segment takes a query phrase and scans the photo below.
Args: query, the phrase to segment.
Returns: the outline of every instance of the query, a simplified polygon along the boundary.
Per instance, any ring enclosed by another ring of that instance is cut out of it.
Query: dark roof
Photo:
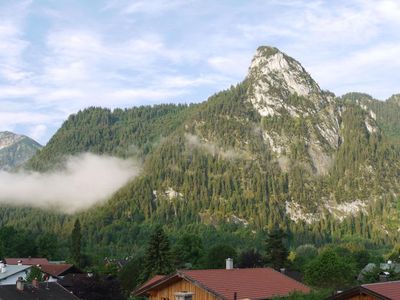
[[[390,282],[382,282],[369,284],[365,284],[345,291],[337,294],[328,298],[332,300],[335,299],[348,299],[354,296],[363,294],[372,296],[376,299],[385,300],[400,300],[400,281],[392,281]]]
[[[49,261],[45,258],[5,258],[6,264],[11,265],[17,265],[19,260],[20,261],[22,262],[22,265],[40,265],[49,264]]]
[[[74,286],[75,282],[81,281],[84,280],[89,280],[93,278],[91,277],[89,277],[87,273],[69,273],[59,280],[58,281],[59,284],[68,289],[69,288]]]
[[[44,300],[48,299],[67,300],[77,300],[78,298],[72,294],[56,282],[51,282],[49,283],[40,283],[40,287],[36,288],[31,285],[25,284],[23,291],[17,290],[16,285],[0,285],[0,299],[15,300],[28,300],[30,299],[35,300],[40,299]]]
[[[41,265],[41,268],[42,272],[46,273],[54,277],[62,276],[68,273],[80,273],[80,271],[71,264],[44,264],[46,265]]]
[[[205,290],[219,298],[230,300],[234,299],[234,293],[237,293],[237,299],[268,299],[277,296],[284,296],[296,291],[306,293],[310,292],[310,288],[299,282],[285,275],[270,268],[253,268],[251,269],[234,269],[228,270],[224,269],[202,270],[182,270],[158,280],[153,279],[153,283],[147,283],[138,288],[134,293],[136,295],[147,295],[150,290],[162,288],[180,279],[184,279]]]

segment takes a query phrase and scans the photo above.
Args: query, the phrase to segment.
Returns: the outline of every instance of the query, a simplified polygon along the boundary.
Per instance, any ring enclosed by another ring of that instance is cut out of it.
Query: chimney
[[[7,271],[6,265],[4,264],[3,263],[0,269],[1,274],[2,273],[6,273]]]
[[[22,277],[18,277],[18,278],[16,282],[16,289],[19,291],[23,291],[24,289],[24,282]]]
[[[22,261],[20,260],[18,260],[17,263],[17,265],[22,265]]]
[[[231,258],[227,258],[226,261],[226,269],[229,270],[233,269],[233,259]]]
[[[283,274],[287,273],[286,272],[286,269],[284,268],[280,268],[280,272]]]
[[[36,288],[39,288],[39,282],[37,278],[36,278],[32,280],[32,286]]]

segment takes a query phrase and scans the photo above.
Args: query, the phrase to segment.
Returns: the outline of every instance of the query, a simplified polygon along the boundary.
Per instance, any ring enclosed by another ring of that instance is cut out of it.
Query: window
[[[194,293],[185,291],[181,291],[183,292],[179,292],[175,293],[175,300],[192,300],[193,298]]]

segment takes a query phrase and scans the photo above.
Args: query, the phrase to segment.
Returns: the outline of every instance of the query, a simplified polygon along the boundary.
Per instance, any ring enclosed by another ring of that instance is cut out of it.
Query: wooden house
[[[150,300],[215,300],[219,299],[228,300],[234,300],[247,299],[251,300],[270,299],[275,297],[286,296],[293,292],[310,293],[310,288],[299,282],[273,269],[269,268],[235,269],[194,270],[181,270],[166,276],[157,276],[151,279],[133,292],[134,296],[146,296]]]

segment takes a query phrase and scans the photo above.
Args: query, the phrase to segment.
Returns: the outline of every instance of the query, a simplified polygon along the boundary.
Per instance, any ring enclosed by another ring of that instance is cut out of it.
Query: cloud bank
[[[87,209],[96,204],[102,203],[108,199],[111,195],[133,178],[139,174],[140,169],[138,165],[131,160],[123,160],[118,158],[106,156],[102,156],[86,153],[75,157],[71,157],[66,161],[63,169],[58,171],[43,173],[22,171],[16,173],[0,172],[0,204],[4,204],[16,206],[26,206],[45,209],[51,209],[70,214]]]

